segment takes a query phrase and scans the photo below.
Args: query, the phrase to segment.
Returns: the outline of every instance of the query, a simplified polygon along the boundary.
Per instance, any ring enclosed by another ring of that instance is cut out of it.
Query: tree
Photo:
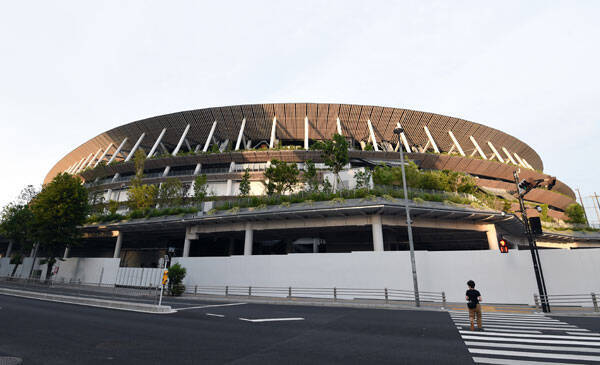
[[[312,160],[307,160],[305,164],[305,170],[302,176],[302,180],[306,187],[309,192],[315,192],[319,190],[319,181],[316,167]]]
[[[182,267],[179,262],[174,264],[170,266],[168,270],[168,279],[169,277],[168,287],[171,295],[175,296],[179,296],[184,293],[185,287],[182,283],[185,277],[187,272],[186,268]]]
[[[30,205],[33,216],[33,226],[32,230],[34,241],[38,243],[40,251],[47,259],[47,266],[46,281],[50,278],[56,258],[64,248],[79,245],[81,238],[81,232],[79,228],[84,224],[90,208],[88,202],[88,193],[79,177],[70,175],[66,173],[60,173],[50,183],[44,186],[42,190],[33,200]]]
[[[565,212],[566,214],[569,218],[568,222],[578,224],[586,224],[585,212],[584,211],[582,206],[576,203],[573,203],[566,208]]]
[[[356,189],[369,189],[371,184],[370,185],[371,177],[371,172],[369,169],[365,168],[364,170],[355,172],[354,177],[355,177],[356,185]]]
[[[142,184],[142,180],[144,175],[144,166],[146,158],[145,152],[141,148],[134,154],[134,159],[136,175],[131,181],[128,191],[128,207],[132,210],[147,210],[154,206],[155,206],[158,192],[156,185],[150,185]]]
[[[334,192],[336,191],[338,182],[341,182],[339,174],[349,162],[348,147],[348,143],[344,137],[336,133],[334,135],[332,140],[319,141],[314,144],[315,149],[321,150],[321,157],[323,158],[324,162],[329,168],[336,178],[334,181]]]
[[[180,180],[176,178],[168,178],[163,182],[158,190],[158,203],[161,207],[180,206],[182,203],[182,191],[183,186]]]
[[[193,188],[194,195],[193,197],[193,201],[197,204],[201,204],[205,199],[207,195],[207,176],[203,174],[198,176],[194,179]]]
[[[242,179],[240,182],[239,189],[241,198],[242,197],[246,197],[249,195],[250,191],[250,177],[249,170],[245,168],[244,176],[243,174]]]
[[[296,164],[294,163],[289,164],[278,160],[272,160],[270,166],[264,171],[264,177],[268,179],[267,186],[267,194],[270,195],[275,194],[280,195],[288,191],[292,191],[294,187],[298,182],[299,171]]]
[[[12,242],[16,252],[9,262],[14,265],[13,271],[10,277],[14,276],[18,266],[22,263],[22,251],[31,249],[33,245],[32,223],[33,219],[33,214],[28,205],[23,205],[11,203],[3,208],[0,218],[0,234]]]

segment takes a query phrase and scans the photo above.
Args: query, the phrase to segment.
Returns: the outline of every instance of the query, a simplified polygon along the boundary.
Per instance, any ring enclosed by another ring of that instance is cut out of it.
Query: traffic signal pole
[[[530,251],[532,256],[532,260],[540,298],[543,313],[551,312],[548,300],[547,292],[544,278],[536,242],[528,219],[523,199],[523,195],[520,191],[518,171],[514,171],[515,182],[517,189],[517,195],[519,200],[523,223],[524,223],[529,244]]]

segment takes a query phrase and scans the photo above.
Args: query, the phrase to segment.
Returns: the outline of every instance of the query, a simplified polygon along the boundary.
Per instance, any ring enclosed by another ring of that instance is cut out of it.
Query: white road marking
[[[516,337],[537,338],[548,338],[565,339],[588,340],[596,341],[600,341],[600,339],[596,337],[573,336],[557,335],[548,335],[520,334],[516,333],[512,334],[502,333],[498,333],[491,331],[485,332],[478,332],[477,335],[486,336]],[[462,330],[458,332],[462,334],[469,335],[474,333],[470,331]]]
[[[509,342],[534,343],[551,344],[572,345],[595,346],[600,346],[600,343],[594,342],[563,340],[539,339],[514,338],[500,337],[484,337],[478,336],[462,335],[463,340],[473,340],[486,341]]]
[[[483,342],[477,341],[464,341],[467,346],[483,347],[506,348],[520,349],[543,350],[558,351],[579,352],[600,353],[600,348],[579,347],[561,346],[553,346],[533,345],[506,343]]]
[[[217,317],[221,318],[225,317],[224,315],[220,314],[206,313],[207,316]]]
[[[547,319],[548,320],[540,319],[519,319],[507,318],[491,317],[493,318],[487,317],[483,317],[481,318],[487,321],[497,321],[495,322],[508,321],[517,323],[550,323],[548,324],[557,323],[564,323],[562,322],[557,320]],[[470,318],[467,316],[451,316],[452,319],[459,320],[467,320]]]
[[[508,356],[531,357],[541,358],[560,359],[572,360],[591,361],[600,361],[600,356],[581,355],[553,353],[533,352],[510,351],[498,350],[478,349],[474,349],[468,348],[469,352],[477,354],[497,355]]]
[[[197,309],[207,308],[231,306],[244,305],[248,303],[230,303],[228,304],[206,305],[201,306],[197,306],[181,308],[175,308],[176,311],[184,310]]]
[[[572,332],[568,332],[568,331],[565,333],[572,335],[576,335],[583,336],[587,335],[588,336],[596,336],[600,337],[600,334],[590,333],[586,333]]]
[[[556,327],[534,326],[518,326],[504,325],[486,324],[484,320],[483,325],[484,328],[502,328],[517,329],[517,330],[521,329],[544,330],[553,330],[557,331],[560,330],[564,331],[565,330],[573,331],[586,332],[590,330],[585,329],[581,329],[570,327]],[[463,323],[455,323],[466,326],[471,324],[465,322]]]
[[[578,365],[575,363],[570,363],[544,362],[534,361],[518,360],[499,358],[474,357],[473,357],[473,361],[476,363],[487,364],[493,364],[516,365]]]
[[[496,332],[518,333],[524,333],[539,334],[543,333],[541,331],[533,330],[524,330],[518,329],[520,330],[501,329],[494,328],[493,331]],[[470,325],[469,326],[466,325],[461,327],[456,327],[458,328],[463,331],[463,327],[469,327]],[[471,332],[474,334],[476,334],[476,332]]]
[[[255,319],[239,318],[239,320],[245,321],[258,323],[259,322],[265,322],[284,321],[293,321],[304,320],[304,318],[298,317],[293,317],[291,318],[271,318],[259,319]]]

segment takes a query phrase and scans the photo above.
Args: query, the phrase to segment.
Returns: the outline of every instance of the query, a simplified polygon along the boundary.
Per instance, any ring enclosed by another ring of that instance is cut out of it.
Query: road
[[[25,364],[154,364],[233,363],[254,364],[277,363],[386,363],[405,364],[428,363],[461,364],[470,363],[470,356],[448,314],[439,312],[402,311],[281,305],[245,304],[216,307],[217,303],[193,302],[193,307],[208,305],[212,307],[186,309],[174,314],[154,315],[32,300],[0,295],[0,319],[2,326],[0,333],[0,354],[23,358]],[[258,322],[250,322],[239,318],[254,320],[300,318],[304,319]],[[190,305],[182,302],[180,308]]]
[[[170,304],[179,311],[173,314],[147,314],[33,300],[0,295],[0,364],[3,356],[23,357],[24,364],[200,364],[226,363],[243,364],[289,363],[294,364],[348,364],[369,363],[420,364],[467,364],[475,362],[486,364],[579,364],[600,363],[600,318],[553,317],[536,314],[484,313],[485,332],[469,332],[465,311],[445,312],[319,307],[246,303],[222,303],[197,300],[180,300]]]

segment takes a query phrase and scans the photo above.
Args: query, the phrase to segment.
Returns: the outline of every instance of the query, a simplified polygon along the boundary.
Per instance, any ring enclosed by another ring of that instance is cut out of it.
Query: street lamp
[[[404,194],[406,215],[406,220],[408,232],[410,255],[414,290],[415,304],[418,308],[420,304],[416,267],[414,251],[414,246],[409,207],[404,161],[403,147],[401,141],[400,136],[404,131],[404,129],[400,127],[393,129],[394,134],[397,134],[399,147],[402,176]]]

